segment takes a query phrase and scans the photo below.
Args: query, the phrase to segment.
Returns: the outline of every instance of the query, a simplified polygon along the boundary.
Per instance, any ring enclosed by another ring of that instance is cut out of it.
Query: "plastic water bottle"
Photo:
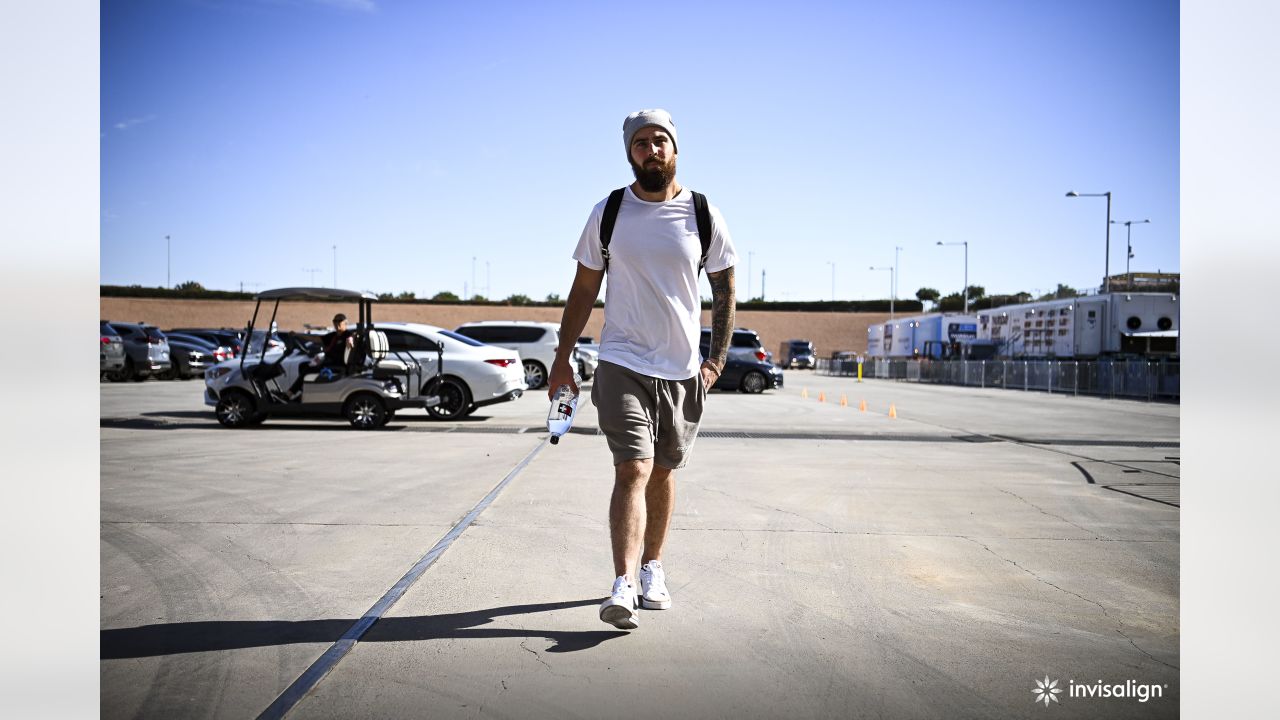
[[[569,385],[565,384],[558,387],[553,395],[547,421],[547,428],[551,435],[550,440],[552,445],[558,444],[559,439],[563,434],[567,433],[572,425],[576,411],[578,396]]]

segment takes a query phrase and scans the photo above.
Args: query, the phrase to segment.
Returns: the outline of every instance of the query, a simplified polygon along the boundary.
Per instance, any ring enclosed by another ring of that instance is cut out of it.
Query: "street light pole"
[[[1130,271],[1130,261],[1133,256],[1131,244],[1131,226],[1134,224],[1143,224],[1150,223],[1150,218],[1139,221],[1132,220],[1124,221],[1110,221],[1110,224],[1123,224],[1126,228],[1126,283],[1131,284]]]
[[[320,272],[320,269],[314,268],[304,268],[303,271],[310,273],[310,286],[314,286],[314,277],[316,272]]]
[[[1109,255],[1109,239],[1111,220],[1111,209],[1112,193],[1109,191],[1102,193],[1078,193],[1074,191],[1070,191],[1066,193],[1066,197],[1106,197],[1107,201],[1106,248],[1106,260],[1104,266],[1104,282],[1105,292],[1110,292]]]
[[[890,273],[890,308],[891,320],[893,320],[895,316],[894,290],[896,283],[896,271],[894,267],[876,267],[872,266],[869,270],[888,270]]]
[[[968,301],[969,289],[967,277],[967,255],[968,241],[954,242],[945,242],[939,241],[935,244],[939,246],[952,245],[964,245],[964,286],[962,290],[964,305],[963,314],[968,315]]]
[[[900,268],[899,259],[899,253],[903,248],[899,246],[895,246],[895,254],[894,271],[892,275],[894,279],[891,294],[891,305],[893,300],[896,299],[898,278],[900,277],[899,268]]]

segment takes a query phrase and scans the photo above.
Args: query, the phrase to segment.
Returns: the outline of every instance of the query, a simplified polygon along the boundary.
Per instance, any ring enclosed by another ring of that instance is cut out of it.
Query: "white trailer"
[[[1087,359],[1108,356],[1170,357],[1178,355],[1179,329],[1177,296],[1169,293],[1111,293],[1006,306],[978,312],[978,338],[997,346],[996,356],[1002,358],[1064,358]]]
[[[909,359],[922,357],[927,354],[936,356],[942,346],[955,344],[967,345],[977,338],[978,318],[971,315],[935,313],[901,318],[868,327],[868,355],[872,357]]]

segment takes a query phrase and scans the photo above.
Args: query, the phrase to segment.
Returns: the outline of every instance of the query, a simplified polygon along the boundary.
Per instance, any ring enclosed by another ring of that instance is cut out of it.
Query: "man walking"
[[[696,437],[707,392],[723,369],[735,317],[734,278],[735,252],[725,221],[717,209],[676,181],[677,135],[671,116],[664,110],[641,110],[626,117],[623,127],[624,147],[636,181],[594,207],[572,257],[579,263],[562,318],[560,337],[571,339],[560,345],[548,379],[549,395],[563,383],[577,389],[570,362],[574,339],[583,332],[606,272],[609,276],[600,357],[591,396],[613,457],[615,474],[609,514],[615,580],[609,597],[600,607],[600,619],[621,629],[637,628],[637,604],[649,609],[666,609],[672,606],[661,558],[675,500],[675,471],[686,465]],[[699,363],[700,316],[699,272],[705,266],[713,297],[711,348],[707,359]]]

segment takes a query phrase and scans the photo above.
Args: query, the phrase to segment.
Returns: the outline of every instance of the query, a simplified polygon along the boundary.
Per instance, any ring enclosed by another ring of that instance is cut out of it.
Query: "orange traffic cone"
[[[896,418],[897,416],[895,405],[891,402],[888,415],[891,418]]]
[[[825,393],[820,391],[818,398],[818,402],[825,403]]]
[[[802,399],[808,399],[809,395],[808,396],[807,388],[802,388],[802,392],[801,395]]]
[[[842,393],[840,399],[840,407],[847,407],[848,403],[847,396]]]
[[[860,400],[859,411],[865,413],[867,409],[867,405],[865,399]]]

